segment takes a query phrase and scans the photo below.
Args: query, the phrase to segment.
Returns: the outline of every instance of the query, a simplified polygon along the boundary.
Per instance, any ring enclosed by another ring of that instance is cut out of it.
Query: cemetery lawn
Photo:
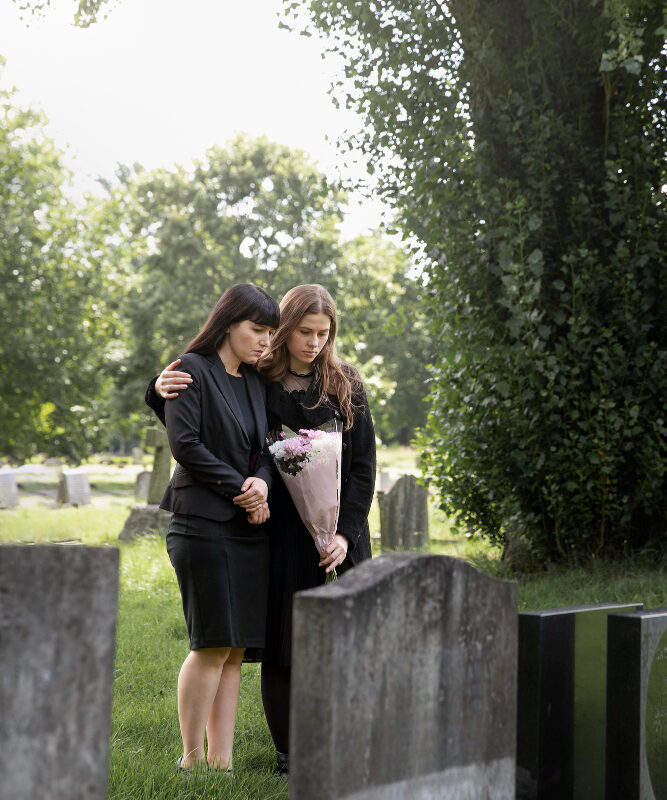
[[[152,536],[130,543],[120,543],[120,594],[112,719],[109,800],[209,800],[287,800],[287,781],[273,772],[274,752],[262,711],[259,681],[259,665],[243,665],[235,751],[234,775],[231,779],[214,772],[180,775],[174,769],[181,748],[176,708],[176,679],[188,646],[177,585],[162,539]],[[605,602],[643,602],[645,608],[667,606],[667,564],[640,557],[621,563],[592,563],[586,568],[555,568],[536,575],[508,576],[496,552],[482,541],[457,532],[432,501],[429,510],[431,552],[461,557],[495,577],[517,579],[520,610]],[[118,548],[117,538],[131,507],[134,474],[129,467],[90,478],[93,485],[93,505],[80,508],[56,508],[45,494],[20,490],[20,508],[0,511],[0,542],[67,542]],[[406,448],[383,449],[380,456],[391,463],[394,450],[401,469],[414,469],[414,452]],[[371,534],[380,532],[376,502],[370,515]],[[378,554],[379,542],[374,539],[374,554]],[[112,492],[103,492],[105,479]]]

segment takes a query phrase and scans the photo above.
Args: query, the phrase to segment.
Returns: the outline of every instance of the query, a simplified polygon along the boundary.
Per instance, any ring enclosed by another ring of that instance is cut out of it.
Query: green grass
[[[258,665],[244,664],[236,734],[234,776],[230,779],[212,771],[186,775],[174,771],[180,747],[176,702],[176,681],[181,664],[189,649],[176,581],[162,539],[149,536],[136,542],[120,544],[120,593],[112,722],[109,800],[287,800],[287,782],[273,771],[273,749],[261,706]],[[517,580],[520,610],[613,601],[640,601],[648,608],[667,605],[666,565],[637,558],[616,564],[592,563],[587,569],[551,569],[539,574],[513,576],[507,573],[497,551],[482,541],[458,533],[432,500],[429,508],[430,552],[464,558],[495,577]],[[122,497],[93,492],[93,505],[80,508],[56,508],[47,496],[22,493],[20,509],[0,512],[0,542],[37,542],[76,541],[91,545],[118,546],[117,538],[132,504],[133,472],[110,468],[96,480],[108,482]],[[385,468],[414,470],[414,454],[407,448],[382,448],[380,457]],[[376,503],[369,518],[372,533],[380,532]]]

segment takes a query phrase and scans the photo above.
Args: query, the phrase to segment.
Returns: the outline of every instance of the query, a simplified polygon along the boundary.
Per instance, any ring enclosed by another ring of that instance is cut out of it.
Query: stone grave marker
[[[591,800],[604,797],[605,765],[607,630],[607,618],[610,613],[637,610],[642,604],[604,604],[523,612],[519,616],[519,671],[517,763],[517,797],[523,800]]]
[[[146,503],[139,503],[134,505],[119,536],[120,540],[131,540],[143,535],[151,533],[157,533],[166,536],[171,513],[161,510],[159,504],[170,479],[171,469],[171,453],[168,441],[166,430],[162,428],[148,428],[146,432],[146,445],[156,447],[152,472],[139,473],[135,487],[135,492],[139,492],[142,485],[139,480],[142,475],[148,475],[148,478],[142,477],[141,481],[148,481]]]
[[[289,800],[418,800],[515,800],[515,782],[517,631],[516,584],[491,579],[459,559],[415,553],[396,553],[364,562],[333,583],[295,595],[291,695]]]
[[[162,428],[149,428],[146,432],[146,444],[155,448],[155,452],[148,492],[147,504],[159,504],[170,480],[171,468],[171,453],[166,430]]]
[[[401,473],[394,470],[381,470],[379,476],[379,487],[378,491],[389,492],[398,479],[401,477]]]
[[[118,583],[118,549],[69,545],[24,546],[0,544],[0,781],[0,797],[15,800],[79,800],[106,800],[107,793],[108,761]]]
[[[607,716],[606,741],[606,800],[665,800],[667,796],[667,608],[621,614],[611,614],[608,619]]]
[[[0,509],[8,509],[15,508],[19,505],[18,488],[14,471],[4,469],[0,471]]]
[[[418,549],[428,545],[429,540],[428,525],[428,493],[425,487],[418,484],[415,475],[403,475],[398,479],[389,492],[377,492],[380,515],[381,545],[383,552],[401,550]]]
[[[142,464],[143,460],[143,449],[140,447],[133,447],[131,451],[132,463],[137,464]]]
[[[76,506],[80,506],[90,504],[91,500],[90,485],[87,473],[82,471],[63,471],[59,478],[56,502],[59,505],[68,504]]]
[[[135,485],[135,499],[139,501],[147,502],[149,487],[151,476],[151,471],[143,470],[137,474]]]

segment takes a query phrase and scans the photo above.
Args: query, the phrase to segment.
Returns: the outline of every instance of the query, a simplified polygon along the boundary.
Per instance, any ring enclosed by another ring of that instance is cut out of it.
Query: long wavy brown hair
[[[290,362],[287,340],[306,314],[324,313],[330,320],[329,335],[327,341],[313,363],[318,376],[320,395],[313,408],[320,406],[328,396],[336,403],[344,420],[346,430],[352,427],[355,412],[363,406],[354,397],[362,390],[363,385],[357,370],[344,362],[337,356],[335,343],[337,323],[334,301],[328,291],[319,284],[298,285],[288,291],[280,303],[280,323],[268,351],[262,358],[259,365],[260,369],[270,380],[279,381],[288,373]]]

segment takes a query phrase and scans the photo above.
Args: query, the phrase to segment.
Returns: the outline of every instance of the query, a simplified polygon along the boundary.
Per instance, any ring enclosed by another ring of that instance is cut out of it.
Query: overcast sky
[[[348,111],[335,109],[326,91],[340,66],[333,58],[321,60],[322,42],[316,37],[307,38],[278,28],[279,0],[120,0],[110,6],[109,18],[87,29],[77,29],[71,24],[73,0],[52,0],[52,8],[44,18],[33,17],[21,23],[19,7],[9,0],[2,0],[0,7],[0,52],[7,60],[1,85],[17,87],[21,103],[42,109],[50,119],[49,133],[62,148],[67,148],[67,164],[76,174],[76,192],[95,191],[95,176],[111,177],[117,163],[140,163],[149,168],[190,163],[212,145],[228,141],[238,132],[260,135],[309,153],[328,176],[361,177],[362,169],[345,169],[334,145],[346,128],[357,130],[360,121]],[[352,204],[344,230],[349,236],[379,222],[380,204],[366,201]]]

